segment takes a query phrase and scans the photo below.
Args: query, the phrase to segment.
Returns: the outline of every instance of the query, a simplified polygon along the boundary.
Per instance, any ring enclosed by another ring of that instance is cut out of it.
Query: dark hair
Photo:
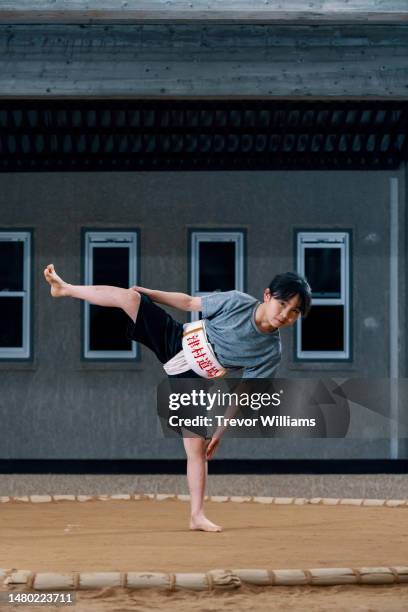
[[[302,317],[306,317],[310,310],[312,297],[311,288],[306,279],[296,273],[288,272],[287,273],[279,274],[274,277],[269,286],[270,293],[274,297],[285,301],[297,295],[299,296],[300,304],[299,306],[301,311]]]

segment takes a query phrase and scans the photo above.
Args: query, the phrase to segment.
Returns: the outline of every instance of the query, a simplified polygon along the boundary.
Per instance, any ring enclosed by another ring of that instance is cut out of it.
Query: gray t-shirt
[[[281,346],[279,330],[267,333],[260,331],[257,327],[255,321],[255,312],[259,302],[250,295],[237,291],[228,291],[202,296],[202,314],[205,321],[208,338],[212,345],[221,364],[225,367],[244,368],[242,378],[269,378],[275,375],[281,359]]]

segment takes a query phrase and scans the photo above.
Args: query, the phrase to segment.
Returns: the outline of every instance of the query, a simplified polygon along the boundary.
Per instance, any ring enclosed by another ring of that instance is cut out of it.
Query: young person
[[[222,376],[229,370],[243,369],[242,378],[269,378],[274,376],[281,360],[281,347],[279,329],[292,325],[302,316],[306,316],[311,306],[311,290],[306,280],[295,273],[278,274],[264,291],[262,303],[252,296],[238,291],[221,292],[199,297],[192,296],[182,293],[160,291],[137,286],[127,289],[108,286],[76,286],[65,282],[56,273],[51,263],[44,270],[45,279],[51,286],[51,296],[56,297],[71,297],[85,300],[92,304],[123,309],[130,319],[128,333],[131,339],[142,343],[154,352],[169,376],[215,378]],[[204,514],[203,505],[207,473],[207,460],[212,458],[223,434],[220,428],[209,441],[200,437],[183,437],[187,459],[187,474],[191,503],[190,530],[221,531],[221,527],[208,520]],[[181,310],[202,313],[202,321],[182,325],[156,304],[167,305]]]

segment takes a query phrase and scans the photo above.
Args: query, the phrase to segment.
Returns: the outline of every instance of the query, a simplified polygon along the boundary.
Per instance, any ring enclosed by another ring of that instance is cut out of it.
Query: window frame
[[[129,286],[140,284],[140,229],[116,229],[82,228],[82,284],[92,284],[92,271],[93,258],[92,254],[95,247],[96,237],[100,246],[111,248],[117,247],[120,241],[131,240],[126,247],[129,251]],[[84,301],[82,305],[82,318],[81,357],[84,362],[127,362],[140,360],[140,348],[138,343],[132,342],[130,351],[97,351],[89,349],[90,319],[90,304]],[[111,244],[106,243],[110,240]]]
[[[340,298],[329,297],[312,298],[312,305],[343,306],[343,341],[344,349],[340,351],[301,351],[302,318],[297,321],[295,337],[295,361],[300,362],[326,361],[347,362],[352,361],[351,314],[351,241],[352,235],[350,229],[334,230],[310,230],[296,229],[295,233],[296,263],[298,274],[305,276],[305,251],[309,244],[311,249],[323,246],[340,249],[340,280],[341,284],[340,293]]]
[[[0,347],[0,361],[28,361],[32,359],[32,348],[33,294],[33,231],[30,229],[3,229],[0,230],[0,241],[22,241],[24,245],[23,248],[23,287],[22,291],[0,291],[0,297],[23,297],[22,328],[22,333],[23,343],[22,347]]]
[[[246,292],[246,228],[211,228],[207,229],[199,228],[191,228],[189,231],[189,238],[188,242],[189,248],[188,260],[189,268],[188,272],[189,276],[189,291],[190,295],[200,297],[204,295],[209,295],[209,292],[202,292],[198,291],[199,283],[199,245],[201,241],[210,242],[223,242],[234,241],[236,245],[235,268],[236,290]],[[198,320],[199,316],[199,312],[192,312],[190,315],[190,321]]]

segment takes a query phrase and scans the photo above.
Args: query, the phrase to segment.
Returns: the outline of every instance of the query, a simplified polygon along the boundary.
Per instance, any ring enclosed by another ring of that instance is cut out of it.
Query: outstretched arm
[[[200,311],[202,308],[201,297],[194,297],[187,294],[176,292],[169,292],[150,289],[138,286],[133,286],[131,289],[148,296],[154,302],[176,308],[185,311]]]

